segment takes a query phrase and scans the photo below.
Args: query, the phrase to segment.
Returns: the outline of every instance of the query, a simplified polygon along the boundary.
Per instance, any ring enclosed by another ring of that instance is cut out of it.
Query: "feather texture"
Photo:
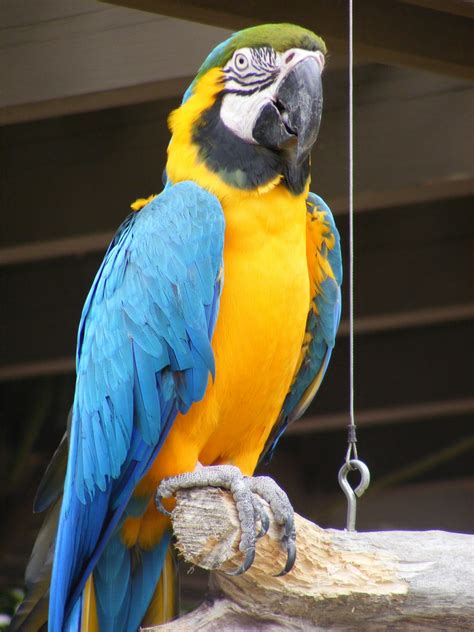
[[[209,374],[215,370],[210,339],[217,315],[221,276],[224,223],[221,207],[216,198],[190,181],[169,187],[140,211],[125,221],[109,248],[85,304],[79,329],[77,353],[77,380],[72,420],[68,464],[55,550],[50,599],[49,630],[76,629],[81,617],[76,606],[88,577],[95,567],[95,591],[101,629],[136,629],[145,613],[156,584],[168,543],[168,536],[152,551],[141,554],[132,570],[131,551],[125,551],[116,534],[134,488],[154,459],[178,411],[186,412],[193,402],[203,398]],[[100,605],[106,601],[114,606],[107,611]],[[123,587],[111,594],[111,584]],[[128,605],[132,599],[134,603],[133,611]]]
[[[329,363],[340,319],[341,309],[342,261],[339,236],[332,213],[322,198],[310,192],[307,199],[307,248],[308,268],[310,276],[312,299],[306,325],[306,333],[300,361],[290,390],[285,400],[279,417],[267,441],[260,460],[270,460],[279,439],[289,424],[303,415],[319,389]]]

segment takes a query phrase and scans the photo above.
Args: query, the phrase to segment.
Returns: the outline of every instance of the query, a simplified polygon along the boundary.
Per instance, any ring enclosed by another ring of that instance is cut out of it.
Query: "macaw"
[[[173,614],[175,572],[170,552],[172,495],[180,488],[207,485],[229,488],[237,502],[242,529],[243,564],[234,573],[244,572],[254,560],[257,524],[264,530],[268,522],[260,497],[268,501],[277,520],[284,526],[282,544],[288,555],[282,574],[290,570],[295,560],[294,512],[285,493],[269,477],[252,477],[258,461],[271,454],[288,424],[302,415],[318,390],[329,362],[340,318],[341,255],[339,237],[331,212],[322,199],[310,191],[310,152],[318,134],[322,108],[322,75],[326,50],[323,40],[310,31],[291,24],[269,24],[239,31],[212,50],[168,122],[171,134],[162,193],[137,202],[109,246],[83,308],[77,339],[77,382],[67,432],[39,489],[35,510],[49,509],[26,572],[28,594],[11,629],[37,630],[48,620],[48,632],[75,631],[135,632],[141,625],[157,624]]]

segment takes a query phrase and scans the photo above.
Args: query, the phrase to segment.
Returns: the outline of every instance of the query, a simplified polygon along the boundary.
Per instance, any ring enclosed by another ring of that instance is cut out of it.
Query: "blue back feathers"
[[[131,579],[130,561],[117,542],[117,529],[126,511],[133,489],[152,463],[178,411],[184,412],[204,395],[209,375],[214,373],[214,360],[210,340],[216,320],[220,295],[224,224],[222,210],[216,198],[193,183],[185,182],[170,186],[140,211],[126,219],[109,247],[85,304],[79,329],[77,351],[77,377],[66,479],[56,545],[51,588],[49,632],[62,632],[68,617],[71,630],[77,624],[78,600],[88,576],[103,553],[96,575],[99,612],[108,589],[107,579],[114,578],[129,590],[128,594],[111,596],[111,616],[123,622],[135,582],[147,582],[147,564],[155,575],[166,546],[141,561],[142,572]],[[140,624],[139,613],[130,618],[130,630]],[[143,616],[148,603],[142,604]]]

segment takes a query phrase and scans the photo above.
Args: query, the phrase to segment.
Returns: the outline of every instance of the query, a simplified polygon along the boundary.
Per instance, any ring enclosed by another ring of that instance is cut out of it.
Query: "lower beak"
[[[280,82],[273,101],[266,104],[262,110],[256,122],[253,132],[254,139],[261,145],[274,149],[285,150],[295,155],[296,164],[299,164],[307,158],[317,138],[321,121],[323,98],[322,94],[321,67],[317,60],[311,56],[307,56],[290,69]]]

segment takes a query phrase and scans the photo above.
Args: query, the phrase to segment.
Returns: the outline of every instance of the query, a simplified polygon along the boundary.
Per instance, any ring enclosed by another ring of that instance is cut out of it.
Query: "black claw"
[[[296,544],[294,540],[290,539],[287,544],[287,560],[285,566],[280,573],[277,574],[276,577],[280,577],[285,575],[293,569],[296,559]]]
[[[242,574],[250,568],[253,563],[255,556],[255,547],[252,547],[247,551],[245,559],[243,563],[239,568],[234,571],[226,572],[227,575],[233,576],[237,576]]]
[[[262,511],[260,515],[261,527],[259,533],[257,534],[257,538],[260,538],[264,536],[268,531],[270,524],[270,522],[268,514],[264,511]]]
[[[157,510],[166,516],[171,517],[172,514],[165,508],[162,502],[163,498],[157,494],[155,496],[155,503]]]

